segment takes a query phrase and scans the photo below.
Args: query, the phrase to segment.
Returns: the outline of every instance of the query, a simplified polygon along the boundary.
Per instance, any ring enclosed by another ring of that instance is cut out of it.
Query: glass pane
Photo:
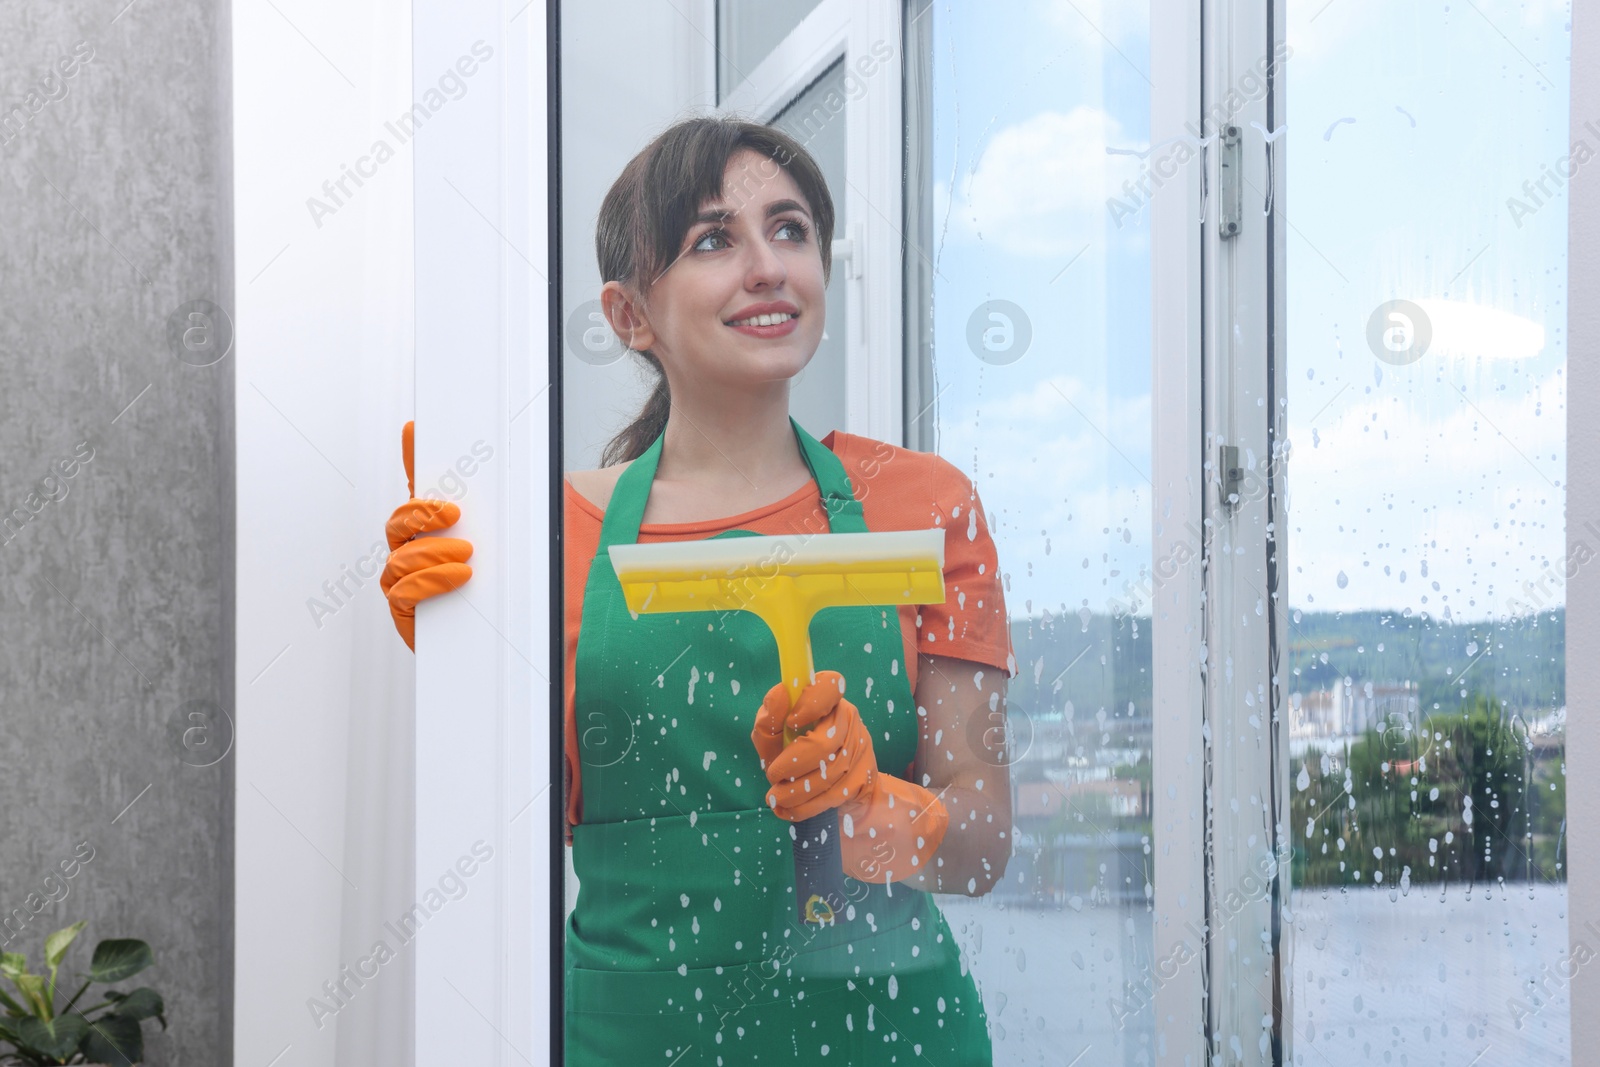
[[[831,94],[838,101],[846,98],[843,59],[839,60],[772,121],[806,148],[822,171],[832,195],[835,210],[834,253],[826,294],[825,328],[815,355],[800,373],[791,379],[790,412],[808,431],[819,438],[843,423],[842,395],[845,386],[847,310],[849,265],[842,261],[840,239],[849,235],[845,160],[848,109],[826,105]]]
[[[938,452],[974,481],[997,546],[1018,671],[1006,700],[1015,847],[1000,886],[984,897],[941,896],[939,902],[969,958],[987,1011],[996,1064],[1152,1064],[1154,1021],[1148,996],[1152,935],[1150,603],[1137,594],[1152,570],[1150,294],[1149,212],[1125,191],[1149,142],[1150,82],[1146,4],[1048,4],[1044,21],[998,18],[979,5],[914,4],[908,16],[907,439],[911,447]]]
[[[1288,10],[1286,214],[1291,508],[1288,521],[1294,913],[1293,1024],[1297,1062],[1569,1064],[1564,808],[1565,495],[1566,174],[1570,32],[1565,4],[1495,0],[1445,7],[1290,0]]]
[[[821,0],[717,0],[718,98],[719,102],[748,77],[767,55],[818,6]]]
[[[665,127],[671,165],[700,160],[690,133],[713,116],[650,120],[621,133],[602,116],[661,102],[595,81],[607,64],[563,63],[563,180],[568,299],[564,412],[569,440],[599,440],[571,452],[563,502],[565,662],[571,686],[563,729],[571,839],[563,976],[568,1064],[659,1062],[680,1067],[763,1063],[990,1063],[990,1024],[968,963],[976,949],[958,941],[931,894],[903,869],[922,847],[915,835],[889,836],[890,853],[852,860],[846,898],[826,927],[796,919],[797,873],[788,824],[766,808],[768,781],[752,728],[769,687],[782,676],[771,630],[749,611],[699,612],[667,601],[670,588],[629,609],[608,547],[689,547],[714,537],[723,551],[738,551],[740,533],[813,535],[825,528],[847,471],[872,531],[934,525],[930,500],[970,530],[972,512],[934,457],[909,457],[883,443],[829,431],[842,406],[845,323],[852,265],[839,258],[829,285],[808,274],[810,246],[777,216],[754,236],[750,222],[790,193],[724,176],[734,217],[693,223],[669,265],[620,257],[634,235],[654,233],[711,205],[699,180],[629,188],[632,154]],[[917,705],[936,705],[913,680],[925,612],[941,645],[962,620],[989,620],[988,685],[1005,667],[1006,621],[993,592],[1002,580],[991,559],[984,576],[990,606],[948,590],[945,605],[833,608],[810,629],[817,667],[840,669],[871,738],[880,795],[903,797],[961,743],[955,730],[926,755]],[[643,445],[661,432],[636,383],[644,356],[624,352],[596,303],[604,291],[589,264],[606,277],[649,262],[651,347],[672,376],[671,435],[656,478]],[[803,144],[842,209],[853,169],[899,164],[899,145],[873,146],[870,160],[846,159],[846,118],[827,102],[843,88],[843,65],[834,65],[774,122]],[[751,493],[742,479],[751,422],[738,416],[771,400],[772,366],[792,382],[787,412],[824,444],[799,439],[816,481]],[[1001,767],[982,766],[978,785],[950,788],[944,844],[922,868],[959,863],[958,886],[983,881],[982,860],[1009,848],[1010,818],[973,822],[954,800],[965,789],[974,804],[1010,795]],[[766,298],[797,301],[809,347],[784,345],[782,323],[732,325]],[[875,801],[852,818],[858,842],[893,813]],[[768,240],[786,271],[757,270],[748,252],[756,240]],[[594,457],[635,415],[648,430]],[[967,537],[949,536],[949,556],[973,560]],[[846,241],[852,218],[841,210],[833,238]],[[871,353],[898,370],[899,352]],[[991,1005],[1005,1027],[1017,1014]],[[626,195],[606,195],[621,174]],[[723,447],[695,452],[695,437]],[[960,856],[948,845],[977,842]]]

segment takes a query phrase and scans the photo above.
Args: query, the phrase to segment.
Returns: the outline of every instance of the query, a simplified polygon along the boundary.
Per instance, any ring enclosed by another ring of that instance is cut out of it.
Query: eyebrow
[[[702,211],[693,219],[693,224],[727,222],[738,215],[737,210],[724,207],[713,207]],[[793,199],[782,199],[771,202],[765,209],[764,217],[769,218],[787,211],[797,211],[810,217],[803,205]]]

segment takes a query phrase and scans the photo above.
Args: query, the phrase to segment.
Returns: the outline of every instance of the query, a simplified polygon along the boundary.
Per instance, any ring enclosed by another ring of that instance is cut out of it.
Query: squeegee
[[[925,530],[738,537],[610,546],[608,550],[630,612],[750,611],[766,623],[776,640],[781,674],[793,705],[805,687],[815,680],[809,629],[814,614],[829,607],[944,603],[944,528]],[[802,922],[825,923],[842,913],[844,890],[838,809],[831,809],[792,825],[797,908]],[[785,744],[794,741],[794,731],[785,729]]]

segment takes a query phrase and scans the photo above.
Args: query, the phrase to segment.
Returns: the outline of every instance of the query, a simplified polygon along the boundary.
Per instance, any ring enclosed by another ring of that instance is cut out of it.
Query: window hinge
[[[1221,482],[1221,504],[1231,512],[1238,506],[1240,488],[1244,478],[1244,472],[1239,460],[1239,446],[1224,445],[1220,447],[1219,463]]]
[[[1241,170],[1242,128],[1229,124],[1221,132],[1221,149],[1219,157],[1219,237],[1225,240],[1238,236],[1241,230],[1242,212],[1242,191]]]

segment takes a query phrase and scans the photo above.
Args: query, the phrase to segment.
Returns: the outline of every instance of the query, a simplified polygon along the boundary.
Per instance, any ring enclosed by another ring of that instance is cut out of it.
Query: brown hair
[[[834,208],[826,182],[814,159],[799,142],[775,127],[724,116],[702,116],[682,120],[661,133],[629,162],[603,199],[596,228],[596,253],[602,283],[614,280],[628,284],[647,297],[651,284],[673,263],[702,203],[722,195],[726,163],[737,150],[748,149],[766,156],[787,172],[809,204],[826,281],[830,272]],[[664,430],[670,407],[670,390],[658,358],[648,350],[636,352],[657,375],[657,383],[639,415],[606,445],[601,455],[601,467],[638,458]]]

